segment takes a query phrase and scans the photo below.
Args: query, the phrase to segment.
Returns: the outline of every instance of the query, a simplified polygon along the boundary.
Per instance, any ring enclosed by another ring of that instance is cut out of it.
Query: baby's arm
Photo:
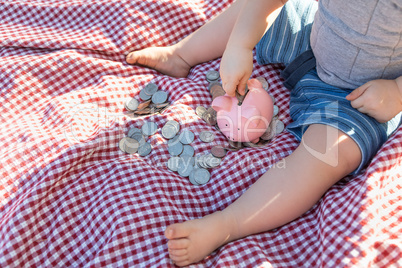
[[[361,112],[369,115],[381,123],[387,122],[402,111],[402,76],[401,76],[394,80],[386,80],[382,79],[370,81],[356,89],[346,97],[350,101],[352,106]]]
[[[222,57],[220,71],[223,87],[229,95],[234,96],[237,87],[240,93],[244,93],[245,86],[251,74],[253,67],[253,56],[252,51],[267,29],[272,23],[285,1],[277,0],[246,0],[241,10],[231,33],[224,53]]]

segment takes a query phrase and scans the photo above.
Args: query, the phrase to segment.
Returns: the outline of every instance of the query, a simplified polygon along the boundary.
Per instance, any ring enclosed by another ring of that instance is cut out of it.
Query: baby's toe
[[[185,238],[189,236],[190,235],[192,230],[188,224],[184,223],[176,223],[178,224],[173,224],[167,227],[165,231],[165,234],[166,238],[171,239]]]
[[[188,254],[188,250],[186,249],[169,249],[169,254],[171,257],[174,256],[179,257],[183,256],[187,256]]]
[[[169,240],[168,242],[168,246],[169,250],[176,250],[187,249],[190,243],[190,240],[186,238],[181,238],[183,239],[177,239]]]

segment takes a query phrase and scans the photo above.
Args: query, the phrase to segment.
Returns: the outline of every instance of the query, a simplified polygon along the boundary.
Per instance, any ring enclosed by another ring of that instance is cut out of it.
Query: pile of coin
[[[220,77],[220,75],[218,71],[214,70],[211,70],[206,73],[206,80],[210,83],[216,82],[219,81]]]
[[[203,155],[195,155],[195,149],[191,144],[197,137],[190,129],[180,129],[180,124],[174,120],[168,120],[160,130],[160,132],[167,141],[167,149],[171,157],[167,162],[167,168],[172,171],[176,172],[183,177],[188,177],[190,182],[194,185],[202,185],[207,183],[210,179],[210,173],[208,169],[217,167],[221,164],[222,160],[226,153],[226,150],[219,152],[219,148],[214,149],[216,146],[212,148],[211,153],[207,153]],[[148,121],[143,124],[141,128],[133,127],[128,131],[127,136],[123,137],[119,142],[119,146],[120,150],[131,155],[137,153],[141,156],[146,156],[150,154],[152,150],[152,145],[146,140],[151,136],[157,133],[159,129],[157,124],[153,122]],[[201,131],[198,136],[201,141],[207,143],[214,141],[215,136],[213,132],[209,131]]]
[[[217,113],[212,107],[206,108],[202,106],[198,106],[196,109],[196,114],[208,124],[211,126],[213,126],[217,127]]]
[[[183,177],[188,177],[190,182],[194,185],[205,185],[210,179],[210,172],[207,170],[219,166],[222,160],[223,154],[220,158],[209,153],[202,155],[195,155],[195,151],[191,144],[197,136],[190,130],[184,128],[180,133],[180,126],[178,122],[174,120],[170,120],[162,127],[161,132],[163,137],[168,140],[167,145],[168,151],[171,156],[167,162],[167,166],[169,170],[176,172]],[[198,134],[201,141],[208,143],[212,142],[215,136],[213,132],[209,131],[203,131]]]
[[[158,128],[155,122],[145,122],[140,129],[135,127],[132,128],[128,131],[127,136],[122,138],[119,142],[119,149],[124,152],[130,154],[138,153],[141,156],[146,156],[150,154],[152,150],[152,145],[147,141],[148,137],[156,133]]]
[[[139,96],[142,102],[134,98],[127,98],[124,105],[126,110],[134,113],[134,115],[146,115],[153,114],[161,112],[169,106],[168,95],[165,91],[159,90],[157,85],[151,82],[146,85],[140,92]]]

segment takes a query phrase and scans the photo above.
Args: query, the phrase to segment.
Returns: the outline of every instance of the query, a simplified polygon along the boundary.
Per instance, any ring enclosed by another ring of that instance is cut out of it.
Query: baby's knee
[[[346,134],[334,127],[321,124],[314,124],[309,127],[303,136],[301,146],[303,146],[306,151],[326,164],[335,168],[344,170],[345,172],[350,173],[354,171],[359,165],[362,158],[360,148],[354,140]]]

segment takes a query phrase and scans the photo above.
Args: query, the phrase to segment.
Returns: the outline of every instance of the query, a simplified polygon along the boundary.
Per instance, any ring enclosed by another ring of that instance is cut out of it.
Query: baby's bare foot
[[[201,261],[202,260],[216,249],[225,244],[233,240],[230,234],[234,223],[222,214],[222,212],[217,212],[203,218],[184,222],[168,226],[165,232],[165,236],[169,239],[168,243],[169,255],[174,263],[179,266],[184,266]]]
[[[126,58],[127,63],[134,65],[139,65],[154,69],[164,74],[174,77],[186,77],[190,71],[191,67],[187,62],[176,53],[174,46],[170,47],[152,47],[137,51],[134,51],[128,54]]]

